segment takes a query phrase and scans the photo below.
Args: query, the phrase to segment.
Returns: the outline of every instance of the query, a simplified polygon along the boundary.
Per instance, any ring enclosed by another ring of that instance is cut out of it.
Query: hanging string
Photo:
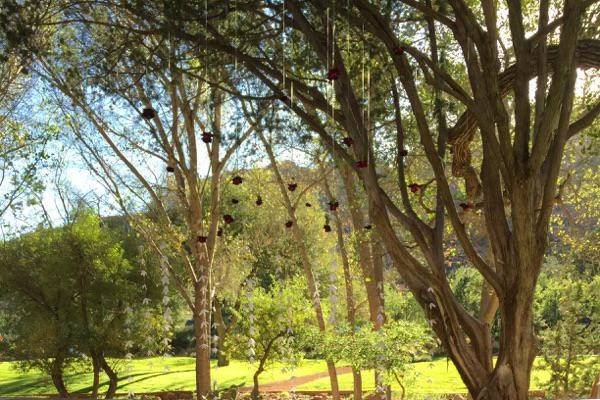
[[[282,78],[283,90],[285,93],[286,85],[286,80],[285,57],[285,0],[283,0],[282,5],[282,11],[281,15],[282,23],[281,42],[282,54]]]

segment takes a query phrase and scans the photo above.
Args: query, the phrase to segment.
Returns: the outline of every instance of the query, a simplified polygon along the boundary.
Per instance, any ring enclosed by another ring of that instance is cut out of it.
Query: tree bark
[[[201,400],[210,394],[211,389],[210,356],[209,333],[210,335],[210,321],[208,309],[208,293],[203,293],[202,283],[197,281],[195,293],[195,307],[197,314],[194,318],[195,352],[196,360],[196,379],[197,399]]]
[[[118,375],[107,362],[103,355],[100,355],[100,363],[103,369],[109,378],[109,385],[105,397],[108,400],[113,398],[117,390],[118,384]]]
[[[56,357],[52,363],[51,368],[51,375],[52,381],[59,395],[63,398],[68,398],[70,395],[68,391],[64,382],[63,369],[63,361],[62,357]]]

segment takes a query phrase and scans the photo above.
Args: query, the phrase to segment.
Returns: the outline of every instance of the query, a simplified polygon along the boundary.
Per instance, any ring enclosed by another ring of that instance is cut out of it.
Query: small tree
[[[596,278],[590,282],[568,278],[550,280],[550,282],[543,282],[540,289],[545,289],[547,301],[539,300],[547,306],[541,308],[544,328],[540,333],[541,345],[541,354],[545,368],[550,372],[550,378],[545,385],[554,398],[570,398],[587,395],[596,377],[600,372],[597,355],[600,348],[600,337],[598,333],[598,323],[594,318],[600,307],[600,302],[595,294],[600,293],[600,277]]]
[[[329,333],[321,343],[324,352],[331,356],[335,360],[347,360],[351,362],[353,367],[359,370],[366,369],[374,369],[379,371],[387,382],[396,381],[401,389],[401,399],[405,396],[404,380],[410,364],[415,361],[428,355],[428,351],[434,344],[432,337],[423,325],[407,321],[389,321],[379,329],[375,331],[370,324],[365,326],[353,333],[348,330],[343,330]],[[377,389],[385,399],[384,389],[382,381],[382,387]]]
[[[298,280],[291,280],[284,283],[276,283],[267,290],[261,287],[252,288],[251,284],[242,302],[241,312],[232,340],[232,351],[239,357],[248,357],[252,362],[257,360],[257,367],[253,376],[253,387],[251,395],[253,399],[259,399],[259,376],[272,362],[279,361],[294,364],[301,359],[301,351],[296,338],[299,334],[311,320],[311,308],[303,293],[303,283]]]

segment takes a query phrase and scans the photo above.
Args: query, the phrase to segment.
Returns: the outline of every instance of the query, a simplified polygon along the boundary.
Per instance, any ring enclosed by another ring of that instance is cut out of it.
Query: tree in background
[[[81,355],[87,355],[91,361],[94,374],[92,396],[97,397],[100,386],[100,372],[104,371],[109,379],[105,398],[112,398],[116,392],[119,376],[108,357],[123,357],[128,353],[159,349],[159,340],[163,322],[159,313],[160,292],[153,288],[148,292],[142,289],[139,274],[132,266],[132,260],[126,259],[116,232],[101,227],[101,220],[85,208],[74,210],[69,221],[62,227],[53,229],[41,228],[6,243],[1,251],[0,271],[1,301],[8,308],[2,329],[6,334],[8,353],[28,368],[34,367],[45,371],[51,378],[59,394],[64,397],[69,395],[64,379],[65,368],[82,362]],[[152,302],[140,302],[140,297],[152,298]]]
[[[259,378],[262,372],[271,364],[278,361],[291,365],[297,364],[302,358],[302,342],[296,339],[307,330],[311,320],[311,306],[304,293],[306,284],[300,279],[291,279],[281,283],[276,282],[267,290],[259,286],[255,287],[251,284],[246,288],[237,320],[239,321],[232,332],[232,349],[234,354],[241,358],[249,358],[251,362],[255,362],[257,366],[253,376],[253,387],[251,395],[254,400],[259,400]]]

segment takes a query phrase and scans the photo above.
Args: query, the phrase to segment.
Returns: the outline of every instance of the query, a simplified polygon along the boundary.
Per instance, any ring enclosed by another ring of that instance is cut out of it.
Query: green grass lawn
[[[194,359],[189,357],[155,357],[128,361],[119,361],[120,381],[118,392],[133,392],[137,393],[167,390],[194,390]],[[454,366],[443,359],[438,359],[432,362],[420,362],[413,365],[411,377],[406,382],[407,392],[417,394],[457,393],[466,391]],[[36,371],[23,372],[14,368],[14,363],[0,361],[0,396],[48,394],[56,392],[48,377]],[[220,388],[235,385],[251,385],[253,369],[257,366],[241,361],[232,361],[229,366],[218,368],[213,364],[212,377]],[[281,365],[274,365],[262,374],[260,383],[267,383],[320,372],[327,372],[325,362],[320,360],[305,360],[298,367],[291,371],[283,371]],[[72,392],[85,392],[90,390],[92,376],[90,372],[78,373],[73,372],[66,375],[66,383]],[[328,390],[330,385],[327,377],[297,387],[296,390]],[[548,373],[536,368],[532,382],[532,390],[539,386],[539,381],[547,379]],[[363,371],[364,390],[372,390],[374,386],[372,371]],[[352,374],[343,374],[339,376],[341,389],[352,389]],[[106,390],[107,383],[105,378],[102,389]],[[394,391],[399,388],[395,384]]]
[[[195,369],[194,358],[188,357],[156,357],[127,361],[119,361],[119,371],[120,381],[118,392],[149,392],[167,390],[193,390]],[[0,395],[28,395],[56,393],[49,377],[36,371],[23,372],[14,368],[14,363],[8,362],[0,362]],[[218,387],[227,387],[233,385],[251,385],[254,366],[242,361],[232,361],[229,366],[217,368],[213,362],[212,376]],[[261,382],[265,383],[287,379],[292,377],[326,371],[326,365],[324,361],[318,360],[304,360],[301,365],[292,371],[283,371],[281,365],[274,365],[261,375]],[[70,391],[77,392],[86,392],[90,390],[93,375],[89,372],[79,373],[72,372],[66,375],[66,384]],[[103,374],[102,391],[107,389],[107,378]]]
[[[422,362],[414,363],[409,374],[405,380],[404,385],[408,394],[435,394],[464,393],[467,391],[456,369],[453,364],[445,359],[437,359],[430,362]],[[549,377],[549,373],[539,368],[535,368],[533,372],[531,384],[531,390],[535,390],[539,388],[541,383],[547,381]],[[296,390],[325,390],[329,389],[329,378],[324,378],[299,386]],[[364,390],[374,390],[374,375],[372,370],[362,372]],[[344,390],[351,390],[353,382],[351,373],[340,375],[338,376],[340,388]],[[401,388],[395,382],[392,386],[393,391],[397,391]]]

